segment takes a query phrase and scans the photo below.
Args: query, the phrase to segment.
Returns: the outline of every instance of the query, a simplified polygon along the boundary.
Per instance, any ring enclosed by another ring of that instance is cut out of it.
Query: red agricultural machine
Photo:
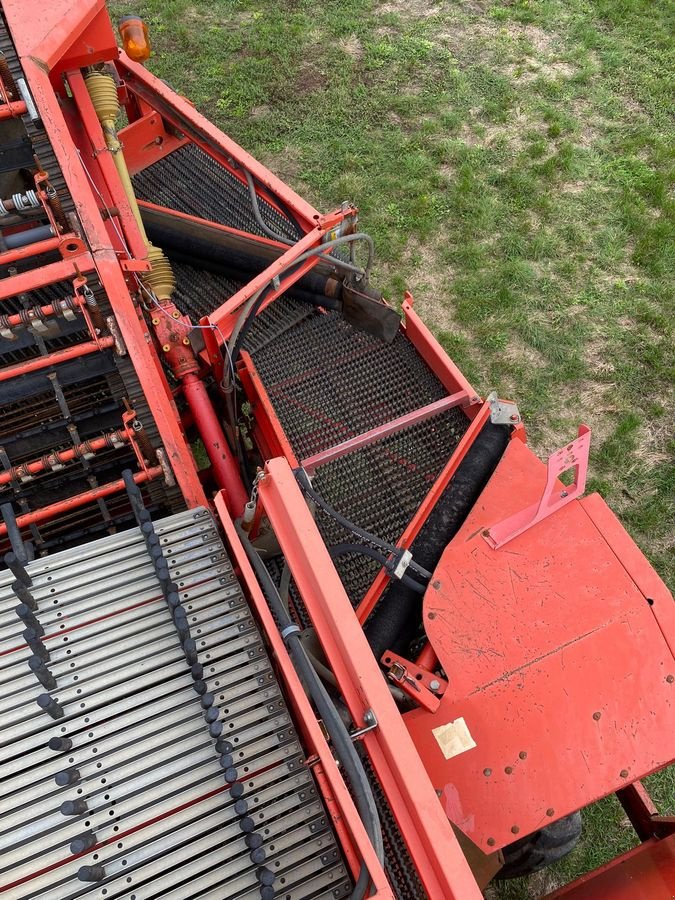
[[[675,608],[666,588],[598,495],[583,496],[590,438],[587,427],[543,465],[529,449],[517,406],[494,395],[482,399],[421,322],[407,293],[400,316],[369,283],[373,247],[350,204],[321,215],[144,67],[149,51],[145,25],[134,17],[122,20],[120,51],[102,0],[3,0],[0,27],[0,680],[0,894],[19,900],[390,898],[472,900],[494,878],[526,874],[565,855],[579,838],[581,808],[615,792],[641,840],[635,849],[553,894],[569,899],[675,897],[675,818],[658,814],[640,781],[675,758]]]

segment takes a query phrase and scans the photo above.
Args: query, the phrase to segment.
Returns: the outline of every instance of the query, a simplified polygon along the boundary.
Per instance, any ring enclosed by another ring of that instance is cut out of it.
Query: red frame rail
[[[363,742],[390,804],[426,891],[432,896],[449,900],[479,900],[481,894],[385,682],[316,525],[286,459],[269,460],[259,484],[259,496],[327,657],[331,664],[353,721],[361,723],[367,710],[373,709],[379,726],[364,736]]]

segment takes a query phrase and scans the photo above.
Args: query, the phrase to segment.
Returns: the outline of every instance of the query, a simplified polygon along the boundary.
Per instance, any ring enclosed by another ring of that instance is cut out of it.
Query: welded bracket
[[[591,430],[586,425],[580,424],[577,439],[550,455],[547,464],[547,479],[543,493],[539,501],[531,506],[512,515],[484,531],[484,538],[493,549],[498,549],[513,539],[584,493],[586,483],[591,434]],[[562,485],[558,478],[569,469],[574,469],[574,481],[570,486]]]
[[[493,424],[497,424],[518,425],[522,420],[517,405],[510,401],[500,400],[495,390],[486,397],[486,401],[490,408],[490,419]]]

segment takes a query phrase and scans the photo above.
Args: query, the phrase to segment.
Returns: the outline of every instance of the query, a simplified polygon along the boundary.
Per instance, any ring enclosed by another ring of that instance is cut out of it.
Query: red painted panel
[[[415,710],[404,717],[451,820],[484,849],[499,847],[593,801],[670,762],[675,756],[675,682],[675,661],[647,599],[619,560],[622,546],[610,547],[579,501],[571,503],[497,551],[490,548],[482,533],[488,525],[534,502],[545,482],[545,468],[522,442],[512,440],[496,472],[457,537],[447,547],[424,600],[425,628],[450,683],[436,714]],[[463,717],[475,746],[447,759],[432,730]],[[630,542],[621,530],[612,539]]]
[[[546,900],[615,900],[673,900],[675,896],[675,835],[661,841],[646,843],[619,857],[600,869],[547,896]]]

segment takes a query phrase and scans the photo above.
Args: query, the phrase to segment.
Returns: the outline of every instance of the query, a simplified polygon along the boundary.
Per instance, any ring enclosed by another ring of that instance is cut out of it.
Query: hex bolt
[[[494,838],[493,837],[489,837],[487,840],[488,847],[489,846],[495,846],[496,842]]]
[[[44,693],[38,697],[36,701],[39,707],[48,714],[51,718],[56,719],[62,718],[64,715],[64,711],[60,704],[48,694]]]
[[[78,855],[93,847],[97,842],[96,835],[90,830],[79,835],[70,842],[70,850],[73,855]]]
[[[74,768],[69,768],[56,773],[54,779],[56,784],[61,787],[68,786],[75,784],[80,780],[80,774],[78,770]]]
[[[262,868],[258,870],[257,875],[258,879],[262,885],[267,886],[271,886],[274,882],[275,878],[275,874],[270,870],[266,868]]]
[[[548,808],[546,811],[546,815],[550,817],[552,817],[553,816],[555,812],[554,808]]]
[[[72,739],[65,737],[51,737],[48,743],[49,750],[56,751],[67,752],[72,748],[73,744]]]
[[[60,811],[62,815],[67,816],[84,815],[88,810],[86,801],[82,799],[76,799],[74,800],[69,800],[65,801],[61,804]]]
[[[208,725],[216,722],[219,718],[220,713],[218,707],[211,706],[204,711],[204,718]]]
[[[29,658],[28,663],[30,668],[42,686],[48,690],[54,690],[57,686],[56,680],[53,675],[46,667],[41,659],[38,656],[34,655]]]
[[[32,611],[36,611],[38,607],[37,602],[29,590],[21,581],[17,579],[11,584],[11,588],[18,600],[28,606]]]
[[[15,613],[26,625],[38,631],[41,627],[38,621],[35,617],[32,611],[28,605],[24,603],[21,603],[15,607]]]
[[[223,726],[222,722],[216,721],[209,724],[209,733],[212,738],[218,738],[222,734]]]
[[[441,686],[440,681],[436,679],[432,679],[429,684],[429,686],[430,690],[435,691],[439,690]]]
[[[12,550],[4,555],[4,563],[10,570],[16,579],[22,582],[26,587],[30,587],[32,584],[32,580],[25,567],[17,555]]]
[[[97,864],[92,866],[81,866],[77,873],[79,881],[88,882],[99,882],[103,880],[105,876],[105,871],[103,866]]]

